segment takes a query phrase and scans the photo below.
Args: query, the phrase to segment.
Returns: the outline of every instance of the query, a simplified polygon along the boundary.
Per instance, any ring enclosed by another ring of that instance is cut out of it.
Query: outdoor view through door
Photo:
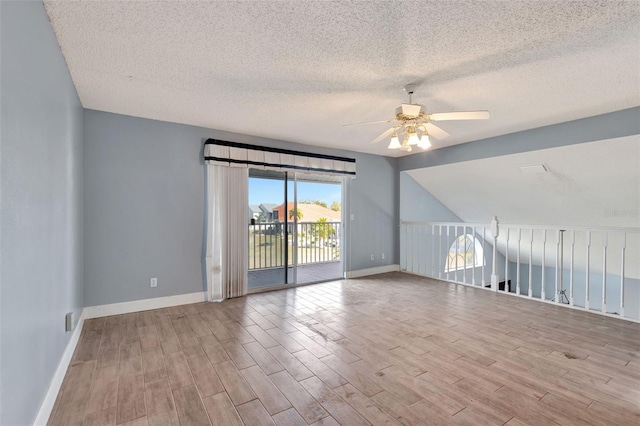
[[[251,169],[249,176],[248,236],[249,240],[248,279],[248,289],[252,289],[287,284],[302,284],[342,278],[341,236],[342,232],[341,219],[341,207],[342,191],[341,178],[290,172],[279,172]]]

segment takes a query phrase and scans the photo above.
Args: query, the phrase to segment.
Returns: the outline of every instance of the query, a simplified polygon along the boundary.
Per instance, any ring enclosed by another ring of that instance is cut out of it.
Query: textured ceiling
[[[640,4],[636,1],[455,1],[389,2],[272,1],[216,2],[180,1],[46,1],[45,5],[84,107],[94,109],[322,146],[337,147],[386,155],[402,155],[386,149],[386,141],[375,145],[368,143],[387,128],[382,124],[345,128],[341,124],[391,118],[397,105],[407,100],[401,88],[408,83],[420,84],[413,101],[426,105],[429,112],[484,109],[492,111],[491,120],[475,122],[445,122],[441,126],[453,136],[434,144],[434,148],[595,115],[640,105]]]

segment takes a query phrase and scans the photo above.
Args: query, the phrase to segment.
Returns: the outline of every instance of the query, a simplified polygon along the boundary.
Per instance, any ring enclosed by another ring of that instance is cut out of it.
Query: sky
[[[249,204],[253,204],[258,205],[264,203],[270,203],[279,205],[284,203],[284,184],[282,180],[255,178],[249,178]],[[298,189],[297,198],[299,202],[305,200],[317,200],[326,202],[328,207],[334,202],[341,202],[341,184],[308,182],[298,182]],[[289,202],[293,201],[293,182],[289,182]]]

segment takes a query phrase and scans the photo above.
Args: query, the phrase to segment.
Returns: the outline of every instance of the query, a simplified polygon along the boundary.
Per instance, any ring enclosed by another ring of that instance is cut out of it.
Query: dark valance
[[[355,177],[356,173],[356,159],[350,158],[305,152],[276,148],[266,147],[213,139],[208,139],[204,146],[204,158],[206,163],[234,167],[286,171],[289,170],[301,172],[330,174],[335,175],[343,175]]]

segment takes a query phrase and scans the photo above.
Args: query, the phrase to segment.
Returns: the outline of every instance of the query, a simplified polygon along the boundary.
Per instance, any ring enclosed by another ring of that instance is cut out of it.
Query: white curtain
[[[208,164],[208,224],[206,264],[208,291],[210,300],[221,300],[245,295],[247,291],[248,253],[248,169]]]

